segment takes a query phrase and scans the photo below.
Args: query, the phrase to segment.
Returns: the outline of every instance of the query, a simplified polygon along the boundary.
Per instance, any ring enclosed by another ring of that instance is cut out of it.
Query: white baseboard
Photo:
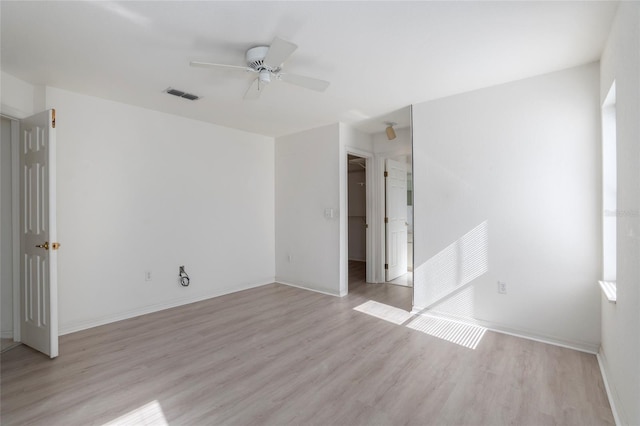
[[[606,392],[610,405],[616,426],[620,426],[626,423],[621,422],[618,411],[616,407],[616,399],[613,391],[611,388],[610,383],[608,379],[606,366],[608,365],[606,361],[606,357],[599,351],[596,355],[601,373],[603,380]]]
[[[514,330],[508,329],[498,326],[489,325],[486,328],[492,331],[539,342],[565,348],[596,355],[597,353],[597,344],[587,343],[567,340],[559,339],[547,336],[534,334],[526,331]]]
[[[279,280],[276,276],[276,278],[275,282],[292,287],[293,287],[305,290],[311,291],[322,294],[337,297],[343,297],[344,295],[334,293],[309,287],[307,287],[303,285],[295,284],[281,280]]]
[[[151,313],[167,309],[201,301],[233,293],[274,283],[273,278],[268,281],[242,285],[238,287],[223,289],[209,294],[179,299],[161,303],[146,306],[108,316],[61,325],[58,333],[60,336],[87,329]]]
[[[420,314],[420,313],[425,311],[425,308],[423,307],[413,305],[412,310],[410,313],[416,315]]]
[[[4,331],[0,331],[0,338],[13,339],[13,330],[2,330]]]
[[[411,312],[413,314],[419,314],[423,312],[433,316],[459,321],[465,321],[485,328],[492,331],[539,342],[575,350],[595,355],[598,353],[599,345],[592,343],[559,339],[554,337],[535,333],[525,330],[515,329],[491,322],[464,317],[460,317],[453,315],[447,315],[442,313],[427,311],[423,308],[414,306]]]

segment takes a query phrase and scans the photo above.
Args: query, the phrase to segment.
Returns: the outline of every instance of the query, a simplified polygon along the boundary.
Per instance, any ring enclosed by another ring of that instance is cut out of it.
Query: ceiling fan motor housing
[[[260,71],[266,69],[263,63],[269,49],[269,46],[259,46],[249,49],[246,53],[246,61],[248,66],[256,71]],[[272,69],[268,71],[273,71]]]

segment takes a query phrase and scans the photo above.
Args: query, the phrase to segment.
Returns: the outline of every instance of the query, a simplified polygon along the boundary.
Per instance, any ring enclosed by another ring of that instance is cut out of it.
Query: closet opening
[[[349,292],[358,287],[366,284],[367,259],[367,242],[369,225],[367,215],[367,159],[355,155],[347,154],[347,181],[348,239],[348,290]]]

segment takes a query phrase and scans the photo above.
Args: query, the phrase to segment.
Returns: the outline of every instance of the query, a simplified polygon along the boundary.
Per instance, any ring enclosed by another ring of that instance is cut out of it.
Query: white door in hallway
[[[407,273],[407,164],[389,159],[387,158],[385,168],[386,172],[385,177],[385,190],[386,194],[385,207],[385,252],[386,260],[385,277],[386,281],[391,281]]]
[[[21,342],[53,358],[58,355],[57,269],[57,250],[59,246],[56,237],[56,200],[55,162],[56,158],[55,141],[55,110],[48,110],[20,121],[20,200],[21,270],[21,301],[20,310]]]

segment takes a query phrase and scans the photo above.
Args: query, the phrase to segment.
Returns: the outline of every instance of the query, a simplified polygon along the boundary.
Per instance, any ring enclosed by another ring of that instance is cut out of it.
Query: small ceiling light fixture
[[[385,129],[388,140],[392,140],[396,138],[396,134],[394,129],[393,126],[398,124],[394,122],[385,122],[386,126],[387,125],[386,129]]]

